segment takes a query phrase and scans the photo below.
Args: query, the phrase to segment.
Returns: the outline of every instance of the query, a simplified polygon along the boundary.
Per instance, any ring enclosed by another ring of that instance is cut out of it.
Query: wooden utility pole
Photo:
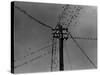
[[[64,62],[63,49],[63,42],[65,38],[67,41],[68,36],[68,29],[67,28],[63,28],[62,24],[61,26],[60,23],[56,26],[58,27],[52,30],[54,30],[53,37],[54,38],[58,39],[59,41],[59,70],[62,71],[64,70]],[[66,34],[67,36],[65,36]]]
[[[64,60],[63,55],[63,34],[62,27],[63,26],[59,25],[59,70],[62,71],[64,70],[64,61],[63,58]]]

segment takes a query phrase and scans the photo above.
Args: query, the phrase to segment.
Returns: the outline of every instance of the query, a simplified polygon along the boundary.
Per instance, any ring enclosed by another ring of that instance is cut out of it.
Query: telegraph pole
[[[58,26],[59,30],[59,70],[62,71],[64,70],[64,63],[63,58],[64,60],[63,55],[63,35],[62,26],[60,25]]]
[[[65,38],[67,41],[68,38],[68,28],[63,28],[63,26],[59,23],[58,22],[57,28],[53,29],[54,33],[53,31],[53,38],[55,38],[59,40],[59,69],[60,71],[64,71],[64,62],[63,49],[63,42]],[[66,34],[67,36],[65,36]]]

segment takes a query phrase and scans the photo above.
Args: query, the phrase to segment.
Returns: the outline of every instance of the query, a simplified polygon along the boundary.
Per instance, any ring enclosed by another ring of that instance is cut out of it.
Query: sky
[[[35,21],[31,19],[27,16],[15,8],[14,11],[14,44],[15,42],[14,49],[14,59],[16,60],[15,65],[15,66],[20,64],[44,53],[51,50],[51,47],[49,47],[44,50],[40,52],[29,56],[30,57],[23,58],[23,56],[24,56],[31,53],[32,52],[42,48],[52,43],[51,38],[51,30],[43,26]],[[58,14],[62,12],[62,7],[65,5],[61,4],[55,4],[37,3],[33,3],[19,2],[15,2],[15,5],[26,11],[34,17],[46,24],[47,24],[54,28],[57,24],[58,19],[57,16]],[[97,37],[97,7],[93,6],[82,6],[84,7],[81,11],[79,16],[77,20],[77,25],[71,26],[70,25],[69,30],[73,36],[88,37]],[[72,39],[67,39],[69,40],[64,40],[64,69],[67,70],[87,69],[95,68],[93,66],[83,54],[73,41]],[[15,69],[15,73],[23,73],[42,72],[49,72],[51,69],[51,54],[49,54],[45,56],[32,62],[29,62],[29,63]],[[82,48],[83,48],[86,53],[91,59],[94,63],[96,66],[97,62],[97,41],[95,40],[81,40],[77,39],[77,41]],[[69,62],[68,55],[70,59],[70,64]],[[57,45],[57,51],[58,49],[58,44]],[[58,43],[58,41],[56,42]]]

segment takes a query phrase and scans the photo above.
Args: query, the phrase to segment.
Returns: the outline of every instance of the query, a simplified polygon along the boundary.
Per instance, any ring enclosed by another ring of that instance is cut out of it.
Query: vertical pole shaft
[[[63,37],[62,26],[60,24],[59,29],[59,34],[60,32],[59,36],[60,34],[59,43],[59,62],[60,60],[59,65],[59,70],[62,71],[64,70],[64,66],[63,57]]]
[[[53,36],[52,43],[52,49],[51,60],[51,71],[53,71],[53,58],[54,46],[54,38]]]
[[[15,3],[13,2],[11,2],[11,73],[14,73],[15,69],[14,71],[14,45],[15,47],[14,43],[15,45],[14,40],[15,40],[14,37],[15,39],[14,33],[14,29],[15,31],[14,26],[14,20],[15,22],[14,18],[15,20],[14,15],[15,15],[14,12],[14,7]]]

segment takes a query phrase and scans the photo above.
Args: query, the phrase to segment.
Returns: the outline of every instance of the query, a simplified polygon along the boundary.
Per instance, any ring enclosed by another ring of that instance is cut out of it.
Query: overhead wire
[[[52,43],[53,41],[52,47],[51,58],[51,71],[53,71],[53,59],[54,47],[54,38],[52,38]]]
[[[22,57],[25,58],[32,55],[44,50],[52,46],[52,42],[50,45],[47,45],[41,48],[30,53]],[[15,60],[15,62],[19,61],[20,59],[19,60]]]
[[[51,53],[51,51],[48,51],[48,52],[35,57],[29,60],[22,63],[23,64],[16,65],[15,64],[14,69],[16,69],[25,65],[36,60],[41,58]]]
[[[74,37],[76,36],[72,37],[75,39],[79,39],[88,40],[97,40],[97,38],[89,37]],[[69,38],[71,38],[70,36]]]
[[[26,11],[22,9],[18,6],[13,6],[16,8],[21,12],[22,12],[26,15],[31,19],[37,22],[43,26],[48,28],[52,30],[54,28],[40,21],[26,12]]]
[[[76,45],[81,51],[84,55],[95,68],[97,68],[97,67],[90,58],[86,53],[80,46],[77,42],[73,37],[69,31],[69,34],[72,39]]]
[[[69,52],[67,47],[66,49],[68,60],[68,62],[70,66],[71,71],[72,70],[72,66],[70,57]]]

